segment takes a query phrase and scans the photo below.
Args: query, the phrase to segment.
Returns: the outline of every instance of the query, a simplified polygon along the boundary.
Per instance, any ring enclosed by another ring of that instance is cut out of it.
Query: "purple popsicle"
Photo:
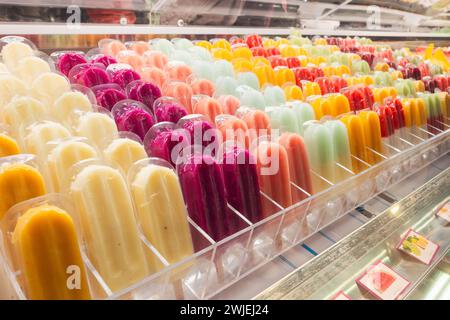
[[[69,73],[69,78],[71,82],[82,85],[89,88],[95,86],[103,84],[109,83],[109,77],[105,70],[104,70],[102,65],[86,64],[80,64],[72,68]]]
[[[126,88],[127,85],[136,80],[140,80],[141,79],[138,73],[131,69],[127,69],[123,68],[125,69],[118,69],[111,72],[111,80],[112,82],[117,84],[122,88]]]
[[[111,64],[113,64],[117,63],[117,60],[111,56],[102,54],[97,54],[99,55],[94,56],[90,62],[93,63],[98,63],[102,64],[106,67],[107,67]]]
[[[150,109],[152,109],[154,102],[161,97],[161,91],[158,86],[150,82],[140,81],[142,80],[137,80],[130,83],[127,87],[127,94],[129,99],[132,99],[140,102],[147,106]]]
[[[191,154],[184,159],[183,163],[179,164],[177,169],[179,176],[184,198],[186,203],[189,215],[197,225],[203,229],[214,241],[219,241],[237,231],[237,224],[236,217],[227,207],[225,187],[223,178],[221,168],[213,158],[207,155],[197,154]]]
[[[217,148],[219,143],[219,134],[215,128],[207,121],[206,121],[202,115],[192,114],[184,117],[179,120],[178,125],[180,127],[187,130],[190,136],[192,145],[201,145],[205,148]],[[214,156],[214,152],[210,153]]]
[[[168,122],[161,122],[152,127],[144,138],[144,146],[148,155],[151,157],[156,157],[164,159],[176,168],[176,161],[181,150],[186,147],[190,146],[188,132],[184,129],[176,128],[175,124]]]
[[[111,110],[116,103],[122,100],[126,99],[126,96],[118,85],[114,84],[107,84],[93,87],[92,90],[94,91],[96,98],[98,104],[103,107],[111,111]]]
[[[158,122],[163,122],[167,121],[168,122],[177,123],[180,119],[188,114],[187,110],[174,98],[170,97],[161,97],[154,102],[153,107],[153,111]]]
[[[221,164],[223,171],[228,203],[253,223],[255,223],[262,219],[260,191],[255,157],[247,150],[237,146],[233,146],[224,152],[223,159]]]
[[[87,62],[85,58],[82,54],[74,52],[67,52],[58,56],[56,65],[58,70],[65,75],[68,76],[70,71],[73,67],[77,65],[86,63]]]
[[[145,136],[149,129],[153,126],[155,122],[152,114],[150,110],[141,103],[137,101],[131,100],[123,100],[115,104],[111,111],[118,127],[119,131],[127,131],[132,132],[139,136],[143,140]]]

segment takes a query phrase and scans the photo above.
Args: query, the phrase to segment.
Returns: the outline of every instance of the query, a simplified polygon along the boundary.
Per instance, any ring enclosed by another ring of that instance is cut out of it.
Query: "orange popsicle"
[[[40,172],[28,164],[11,162],[0,168],[0,219],[4,216],[7,211],[14,205],[20,202],[36,197],[44,195],[46,191],[44,180]],[[13,159],[12,157],[8,159]]]
[[[358,173],[368,167],[365,164],[359,160],[366,162],[368,161],[367,156],[367,145],[365,137],[365,131],[363,122],[361,118],[356,115],[346,115],[341,118],[342,122],[346,125],[349,137],[350,145],[351,152],[353,156],[352,159],[352,166],[355,173]]]
[[[27,210],[18,218],[11,240],[13,249],[17,260],[17,268],[22,272],[25,291],[28,298],[33,299],[67,300],[82,299],[91,299],[85,271],[76,234],[74,222],[69,214],[56,206],[44,204]],[[73,280],[69,278],[76,276]]]
[[[267,141],[262,141],[258,146],[254,152],[257,160],[258,173],[259,177],[260,187],[263,192],[274,201],[282,207],[286,208],[293,204],[290,181],[291,180],[290,176],[288,156],[286,149],[278,143]],[[270,208],[263,200],[263,216],[266,217],[274,213],[272,208]]]
[[[287,151],[289,163],[289,169],[291,180],[294,184],[311,195],[313,191],[312,186],[311,176],[309,162],[305,144],[302,137],[300,135],[293,133],[284,133],[279,137],[279,142]],[[298,202],[308,197],[308,195],[301,191],[297,190],[292,195],[294,203]]]
[[[193,101],[194,99],[193,108],[193,113],[196,113],[204,115],[209,122],[213,124],[215,121],[216,116],[222,114],[223,112],[221,106],[217,101],[216,99],[206,96],[201,95],[199,96],[194,96]]]
[[[18,154],[20,153],[20,149],[17,143],[14,139],[7,135],[3,133],[0,133],[0,157],[4,157]]]

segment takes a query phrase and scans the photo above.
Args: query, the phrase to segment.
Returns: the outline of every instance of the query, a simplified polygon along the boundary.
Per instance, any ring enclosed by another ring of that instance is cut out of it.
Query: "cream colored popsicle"
[[[19,41],[14,41],[9,43],[3,47],[1,53],[3,61],[10,71],[14,70],[20,60],[26,57],[34,56],[34,50],[27,44],[23,42]]]
[[[10,126],[13,131],[17,134],[20,127],[25,127],[33,122],[37,122],[45,120],[47,112],[46,108],[44,106],[40,101],[30,97],[15,97],[12,101],[5,106],[2,113],[3,121]]]
[[[139,234],[137,223],[134,215],[132,201],[124,179],[119,171],[108,166],[99,164],[88,164],[75,177],[70,188],[70,193],[78,215],[88,256],[99,273],[113,292],[122,289],[140,280],[147,275],[149,271],[143,247]]]
[[[130,188],[137,212],[137,216],[142,228],[144,234],[149,241],[170,264],[174,263],[193,254],[194,252],[189,224],[187,218],[188,214],[184,201],[178,177],[170,167],[156,164],[161,160],[154,164],[149,160],[143,160],[136,164],[136,173],[130,182]],[[156,266],[162,266],[160,262],[156,260]]]
[[[87,143],[78,139],[71,139],[58,143],[48,156],[48,164],[53,192],[62,192],[65,181],[64,181],[71,169],[73,165],[83,160],[97,158],[97,153],[95,149]]]
[[[32,82],[31,87],[31,95],[42,102],[46,107],[50,108],[59,97],[64,93],[70,91],[70,83],[65,77],[58,74],[48,72],[50,73],[44,73],[39,76]]]
[[[31,57],[26,57],[18,61],[17,65],[14,71],[15,76],[16,75],[27,84],[31,84],[36,78],[42,74],[51,72],[49,64],[41,58],[33,56],[29,56]]]
[[[91,112],[87,112],[82,114],[78,120],[78,124],[75,129],[76,134],[80,136],[88,138],[89,142],[101,149],[103,149],[112,142],[111,141],[118,137],[118,131],[115,123],[113,119],[107,115],[102,113]]]
[[[51,113],[60,121],[64,123],[69,123],[71,113],[77,110],[86,111],[92,111],[92,104],[86,95],[80,92],[76,91],[68,91],[70,92],[65,92],[58,98],[56,100],[52,108],[51,109]]]
[[[52,140],[65,139],[70,137],[71,133],[62,125],[58,123],[50,121],[45,121],[34,124],[29,128],[24,140],[26,151],[37,156],[38,160],[42,160],[47,157],[48,149],[47,143]]]
[[[104,150],[104,156],[107,162],[114,166],[115,165],[119,167],[126,176],[131,166],[137,161],[146,158],[147,154],[142,144],[132,139],[126,138],[120,138],[112,141],[110,145]]]
[[[8,74],[0,74],[0,110],[7,104],[16,96],[25,96],[27,93],[27,89],[26,85],[23,81],[16,77],[12,75]]]

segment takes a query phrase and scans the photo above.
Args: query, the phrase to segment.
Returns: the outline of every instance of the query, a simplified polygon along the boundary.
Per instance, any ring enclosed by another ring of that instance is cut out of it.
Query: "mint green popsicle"
[[[310,164],[313,171],[327,180],[331,182],[335,182],[335,160],[334,153],[333,138],[329,129],[329,128],[322,124],[315,122],[307,125],[304,135],[305,141],[307,147]],[[316,176],[313,179],[313,188],[315,193],[331,186],[328,183]]]
[[[294,112],[297,119],[297,121],[299,129],[298,133],[301,135],[304,133],[303,126],[306,121],[314,120],[315,118],[315,114],[313,109],[311,105],[307,103],[298,101],[293,101],[288,103],[287,107],[292,109]]]
[[[352,170],[352,166],[350,146],[349,141],[347,129],[345,125],[342,121],[336,120],[328,120],[324,124],[330,131],[332,137],[334,148],[334,153],[335,161],[341,165],[346,167],[347,169]],[[337,181],[341,181],[347,176],[344,171],[336,170],[336,178]]]

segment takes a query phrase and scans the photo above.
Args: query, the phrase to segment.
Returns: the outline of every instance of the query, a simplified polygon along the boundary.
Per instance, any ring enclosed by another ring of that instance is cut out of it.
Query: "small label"
[[[447,202],[443,207],[439,209],[439,211],[435,214],[439,217],[447,221],[448,222],[450,222],[450,202]]]
[[[403,291],[409,286],[410,282],[396,272],[385,264],[380,261],[378,261],[371,265],[356,281],[357,284],[377,298],[383,300],[396,300]]]
[[[435,255],[439,249],[439,245],[433,242],[411,229],[405,234],[397,248],[401,251],[407,254],[428,265],[430,264]]]

